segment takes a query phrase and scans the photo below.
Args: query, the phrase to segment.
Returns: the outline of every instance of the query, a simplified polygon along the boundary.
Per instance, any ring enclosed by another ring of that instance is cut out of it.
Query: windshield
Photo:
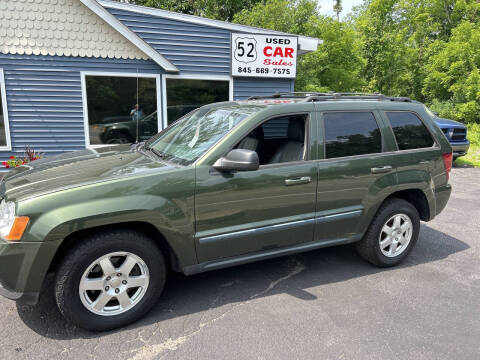
[[[146,143],[146,147],[166,159],[186,165],[190,164],[197,160],[207,150],[224,136],[241,121],[259,109],[245,108],[200,108],[178,120],[171,126]]]

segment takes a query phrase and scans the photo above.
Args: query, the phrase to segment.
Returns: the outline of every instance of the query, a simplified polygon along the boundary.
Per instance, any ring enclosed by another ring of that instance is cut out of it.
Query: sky
[[[320,13],[327,15],[334,15],[333,6],[334,1],[332,0],[318,0],[318,4],[321,6],[320,11]],[[341,14],[341,18],[348,14],[351,10],[353,6],[359,5],[364,1],[362,0],[342,0],[343,10]]]

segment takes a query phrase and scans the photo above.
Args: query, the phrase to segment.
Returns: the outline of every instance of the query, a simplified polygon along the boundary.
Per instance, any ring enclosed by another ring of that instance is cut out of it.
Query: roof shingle
[[[0,52],[6,54],[47,55],[133,59],[148,59],[149,57],[79,1],[75,0],[9,0],[0,2]]]

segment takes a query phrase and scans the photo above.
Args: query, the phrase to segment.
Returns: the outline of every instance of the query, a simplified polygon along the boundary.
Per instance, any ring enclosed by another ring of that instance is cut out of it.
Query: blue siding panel
[[[0,151],[0,161],[4,161],[11,155],[23,156],[24,147],[28,145],[48,156],[62,152],[80,150],[85,148],[85,137],[84,120],[81,85],[81,71],[91,71],[129,73],[139,73],[160,74],[164,71],[152,61],[63,57],[52,56],[0,55],[0,66],[4,71],[12,151]]]
[[[236,78],[234,82],[234,100],[242,100],[246,99],[251,96],[267,96],[277,92],[292,92],[294,89],[294,81],[291,79],[271,79],[249,78]]]
[[[153,16],[140,14],[124,10],[114,9],[107,9],[122,22],[146,42],[179,68],[182,73],[188,73],[226,75],[230,75],[230,31],[208,26],[195,24]]]

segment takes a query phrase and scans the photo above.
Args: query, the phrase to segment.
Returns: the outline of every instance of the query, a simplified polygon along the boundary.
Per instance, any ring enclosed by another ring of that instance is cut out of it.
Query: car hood
[[[19,200],[23,198],[30,198],[41,195],[83,185],[154,172],[159,172],[174,169],[175,165],[161,161],[137,151],[130,145],[118,145],[63,154],[35,161],[11,170],[1,181],[0,194],[3,198]]]
[[[444,127],[455,128],[465,128],[467,127],[463,124],[457,121],[443,118],[435,117],[434,119],[437,124],[440,128]]]

